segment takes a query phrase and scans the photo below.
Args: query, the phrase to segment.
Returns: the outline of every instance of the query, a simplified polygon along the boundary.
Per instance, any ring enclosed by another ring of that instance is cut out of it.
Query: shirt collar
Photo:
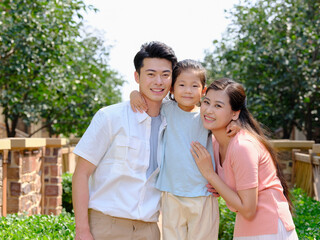
[[[146,120],[146,119],[150,117],[146,112],[142,112],[144,113],[136,112],[138,113],[134,113],[134,115],[139,123],[141,123]]]

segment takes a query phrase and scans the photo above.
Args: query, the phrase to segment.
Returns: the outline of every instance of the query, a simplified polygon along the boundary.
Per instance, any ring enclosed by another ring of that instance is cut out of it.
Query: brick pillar
[[[37,138],[11,138],[11,149],[9,153],[8,164],[8,180],[7,184],[8,188],[8,198],[7,213],[27,213],[28,215],[37,214],[41,214],[41,164],[45,143],[45,139]]]
[[[8,151],[11,147],[11,143],[9,139],[0,139],[0,217],[2,216],[6,217],[7,211],[7,167],[8,155]]]
[[[3,196],[6,194],[6,190],[4,194],[3,187],[3,153],[1,149],[0,151],[0,217],[3,216]]]
[[[49,214],[60,215],[62,208],[62,155],[61,153],[63,145],[66,145],[66,139],[54,138],[48,139],[46,141],[46,149],[44,159],[44,163],[43,167],[44,171],[44,209],[43,214]]]

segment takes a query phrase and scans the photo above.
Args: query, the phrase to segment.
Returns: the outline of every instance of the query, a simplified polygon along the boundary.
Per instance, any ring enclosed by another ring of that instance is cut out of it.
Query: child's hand
[[[147,111],[148,107],[143,97],[139,92],[135,90],[131,92],[130,97],[130,104],[133,111],[136,112],[138,111],[142,113]]]
[[[236,135],[241,129],[241,126],[239,122],[238,121],[238,120],[234,121],[231,121],[228,125],[226,129],[227,135],[228,137],[232,137]]]

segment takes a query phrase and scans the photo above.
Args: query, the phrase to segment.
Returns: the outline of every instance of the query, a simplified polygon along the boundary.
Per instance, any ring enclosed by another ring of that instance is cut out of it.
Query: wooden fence
[[[312,149],[312,147],[315,142],[313,141],[308,141],[286,140],[272,140],[271,143],[273,147],[277,150],[279,158],[280,165],[283,172],[286,180],[288,183],[289,187],[292,187],[296,184],[293,180],[293,167],[292,150],[295,149],[299,149],[301,152],[308,153],[309,149]]]
[[[320,202],[320,144],[314,144],[312,148],[307,153],[303,153],[297,149],[292,149],[293,169],[292,182],[294,182],[296,186],[302,188],[306,193],[307,191],[308,196],[313,197]]]

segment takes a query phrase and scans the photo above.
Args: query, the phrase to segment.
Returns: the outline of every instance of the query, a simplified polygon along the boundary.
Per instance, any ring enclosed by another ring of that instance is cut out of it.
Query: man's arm
[[[76,229],[76,240],[84,239],[89,240],[93,240],[93,238],[90,231],[88,217],[88,211],[89,193],[88,182],[89,178],[93,172],[95,170],[96,166],[83,158],[79,157],[76,167],[75,171],[72,178],[72,197],[75,217]]]

